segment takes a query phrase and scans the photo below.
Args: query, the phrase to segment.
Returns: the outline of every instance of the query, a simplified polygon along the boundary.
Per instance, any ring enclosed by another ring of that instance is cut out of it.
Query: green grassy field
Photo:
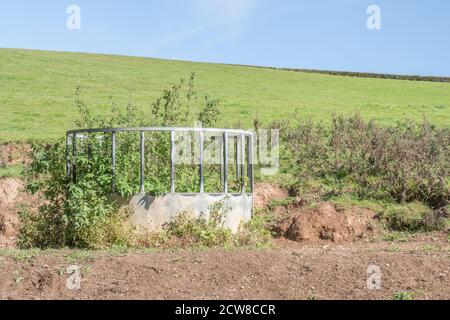
[[[431,122],[442,127],[450,127],[450,83],[440,83],[358,78],[215,64],[183,62],[131,57],[5,49],[0,49],[0,142],[13,141],[46,140],[63,136],[66,129],[72,128],[77,111],[73,106],[76,85],[80,85],[82,89],[82,101],[100,111],[108,109],[113,101],[123,105],[131,101],[145,112],[151,112],[147,108],[162,90],[174,84],[182,77],[187,78],[191,72],[196,72],[199,90],[221,99],[224,112],[223,125],[229,125],[240,121],[243,127],[251,127],[252,119],[257,115],[264,122],[286,117],[297,109],[302,116],[316,120],[329,120],[331,113],[353,114],[358,111],[365,118],[388,124],[404,118],[421,120],[424,116]]]

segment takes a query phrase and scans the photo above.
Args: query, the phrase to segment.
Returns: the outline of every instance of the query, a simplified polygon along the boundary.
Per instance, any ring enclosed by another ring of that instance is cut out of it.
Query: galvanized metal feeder
[[[105,128],[72,130],[66,132],[66,174],[76,180],[77,140],[84,140],[90,134],[96,134],[111,135],[111,169],[112,181],[111,190],[113,194],[116,189],[116,134],[124,132],[133,133],[140,133],[140,192],[131,198],[130,203],[132,210],[130,222],[137,227],[152,230],[159,230],[176,216],[180,211],[189,211],[198,216],[202,214],[208,217],[210,206],[219,201],[223,201],[230,210],[224,221],[224,226],[236,232],[241,222],[249,221],[253,212],[254,170],[253,152],[254,142],[253,132],[241,130],[207,128],[146,127],[142,128]],[[164,195],[154,195],[145,192],[145,176],[152,173],[145,173],[145,136],[147,132],[170,132],[170,189]],[[176,192],[175,172],[176,168],[176,146],[175,135],[184,133],[197,135],[198,139],[194,141],[199,149],[198,163],[199,167],[199,192],[183,193]],[[222,190],[216,193],[206,193],[204,185],[204,167],[205,163],[204,154],[205,134],[221,137],[221,155],[220,159]],[[236,166],[234,179],[240,186],[240,192],[229,192],[228,182],[229,178],[229,165],[233,161]],[[230,162],[229,147],[230,142],[235,149],[234,158]],[[245,187],[245,176],[247,176],[249,191]]]

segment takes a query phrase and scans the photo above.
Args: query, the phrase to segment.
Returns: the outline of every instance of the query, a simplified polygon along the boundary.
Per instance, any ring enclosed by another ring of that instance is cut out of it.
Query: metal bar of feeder
[[[171,136],[171,159],[170,157],[171,165],[171,193],[175,193],[175,132],[173,131],[170,132]]]
[[[245,136],[246,135],[242,134],[240,136],[240,144],[241,150],[240,154],[241,158],[240,168],[241,178],[241,192],[244,193],[245,193],[245,174],[244,176],[245,170]]]
[[[200,193],[204,193],[204,172],[203,168],[204,164],[204,135],[203,131],[200,131],[199,133],[200,143],[199,148],[200,146],[200,164],[199,168],[200,184]]]
[[[72,152],[73,158],[72,169],[73,183],[76,183],[76,158],[77,154],[76,143],[77,134],[75,133],[73,134],[72,143]]]
[[[139,128],[102,128],[80,129],[67,131],[68,134],[81,133],[109,133],[114,131],[117,132],[130,132],[153,131],[151,132],[158,131],[164,131],[187,132],[225,132],[236,135],[241,134],[250,135],[253,133],[250,131],[231,129],[205,128],[193,128],[171,127],[141,127]]]
[[[112,140],[112,191],[114,194],[116,187],[116,132],[113,131],[112,134],[111,138]]]
[[[247,162],[248,160],[247,167],[247,174],[249,183],[250,191],[252,194],[253,192],[253,136],[248,136],[247,139]]]
[[[220,139],[220,159],[220,180],[223,187],[224,179],[224,159],[224,149],[223,144],[224,142],[223,137],[223,133],[222,135],[222,139]]]
[[[88,160],[91,161],[92,159],[92,146],[89,140],[89,136],[87,134],[86,137],[85,135],[81,141],[86,145],[86,144],[88,145],[84,147],[87,148]]]
[[[239,140],[237,136],[234,136],[233,138],[235,153],[235,173],[235,177],[236,181],[239,181],[240,175],[239,168],[240,170],[239,163]]]
[[[223,135],[223,185],[224,193],[228,193],[228,136],[227,132],[224,132]]]
[[[69,142],[69,134],[66,134],[66,147],[65,151],[66,161],[66,177],[69,178],[70,174],[70,165],[69,161],[70,161]]]
[[[145,171],[144,173],[145,167],[144,169],[145,158],[144,154],[145,150],[145,133],[146,132],[142,131],[140,133],[140,192],[141,194],[145,193],[145,189],[144,185],[145,181]]]

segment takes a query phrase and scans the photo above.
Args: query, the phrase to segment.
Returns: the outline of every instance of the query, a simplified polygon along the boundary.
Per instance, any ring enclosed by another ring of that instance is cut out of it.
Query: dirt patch
[[[30,208],[32,211],[36,210],[39,204],[38,197],[31,195],[25,191],[23,182],[17,179],[11,178],[0,179],[0,247],[14,247],[18,231],[18,226],[19,222],[18,215],[19,206],[23,204]]]
[[[11,247],[15,245],[18,227],[18,208],[20,204],[24,204],[34,211],[39,204],[38,197],[29,195],[24,189],[24,184],[21,180],[12,178],[0,178],[0,247]],[[5,144],[0,144],[0,167],[7,166],[11,166],[21,164],[25,165],[29,164],[30,160],[31,145],[23,143],[7,143]]]
[[[22,187],[22,182],[17,179],[9,178],[5,178],[7,179],[1,179],[0,182],[0,208],[9,206],[14,203],[14,202],[19,194],[20,190]]]
[[[367,209],[357,208],[337,208],[334,204],[327,202],[322,202],[316,208],[309,209],[293,207],[287,208],[278,220],[274,228],[277,235],[293,241],[315,243],[324,241],[339,242],[351,242],[365,237],[373,231],[375,213]]]
[[[255,184],[255,190],[254,195],[255,199],[254,204],[256,208],[264,208],[269,204],[271,200],[280,200],[284,199],[288,196],[288,192],[277,185],[272,183],[266,182],[260,182]]]
[[[0,299],[211,299],[391,299],[396,292],[407,291],[413,293],[415,299],[450,299],[450,283],[449,244],[445,241],[416,241],[394,244],[384,243],[363,243],[345,245],[280,247],[270,250],[227,250],[219,249],[149,253],[104,253],[91,252],[89,256],[80,257],[74,262],[75,253],[61,251],[57,252],[40,253],[35,257],[25,260],[7,256],[0,256]],[[78,265],[81,269],[81,290],[69,290],[65,284],[70,275],[65,271],[70,265]],[[380,290],[373,290],[367,287],[368,269],[371,265],[378,266],[382,274]]]
[[[18,221],[16,206],[17,208],[17,199],[19,198],[19,194],[23,191],[23,186],[22,182],[16,179],[8,178],[6,179],[0,179],[0,236],[3,236],[7,238],[15,237],[17,234],[16,230]],[[1,240],[0,245],[1,247]]]

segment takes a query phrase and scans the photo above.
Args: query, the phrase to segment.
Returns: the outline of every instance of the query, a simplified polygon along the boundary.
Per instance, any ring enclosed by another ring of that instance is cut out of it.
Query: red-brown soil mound
[[[277,185],[267,182],[260,182],[255,184],[255,190],[254,195],[255,199],[254,204],[256,208],[264,208],[269,204],[271,200],[280,200],[285,199],[288,195],[287,191],[286,191]]]
[[[285,213],[279,218],[274,228],[277,235],[294,241],[311,243],[324,241],[341,242],[347,242],[366,237],[369,233],[373,231],[373,219],[375,215],[371,210],[359,208],[338,208],[331,203],[325,202],[319,204],[316,208],[309,209],[299,208],[292,208],[286,209]]]
[[[25,191],[23,182],[17,179],[9,178],[0,179],[0,247],[11,247],[15,245],[16,239],[18,232],[18,225],[19,221],[18,216],[18,211],[21,204],[27,205],[31,210],[35,210],[39,204],[38,197],[31,195]]]

